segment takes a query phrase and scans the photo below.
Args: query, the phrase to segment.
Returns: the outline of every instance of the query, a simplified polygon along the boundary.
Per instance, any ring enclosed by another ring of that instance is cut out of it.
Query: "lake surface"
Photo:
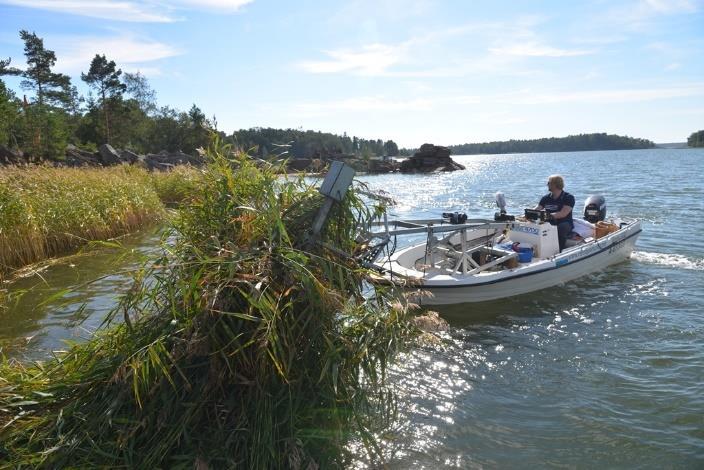
[[[703,149],[584,152],[454,157],[468,169],[448,174],[367,176],[360,178],[375,188],[387,190],[399,203],[392,211],[399,218],[437,217],[443,211],[464,211],[471,217],[492,217],[495,191],[505,192],[509,212],[520,213],[524,207],[533,207],[546,191],[547,176],[555,172],[565,176],[567,190],[577,197],[576,215],[582,213],[584,201],[589,194],[604,194],[609,214],[642,219],[644,227],[631,260],[565,285],[506,300],[436,309],[452,324],[443,345],[419,347],[403,356],[392,376],[400,392],[399,422],[389,435],[386,448],[390,468],[704,468],[704,221],[704,150]],[[1,315],[0,340],[6,354],[28,358],[44,357],[64,339],[85,336],[96,327],[129,281],[128,274],[112,274],[90,285],[83,285],[86,279],[115,272],[115,252],[79,258],[52,267],[12,285],[14,291],[40,285]],[[151,233],[126,241],[135,255],[119,261],[122,270],[135,267],[140,254],[155,250],[158,235]],[[51,299],[52,292],[81,285],[74,298]],[[89,306],[76,316],[76,310],[84,301]]]

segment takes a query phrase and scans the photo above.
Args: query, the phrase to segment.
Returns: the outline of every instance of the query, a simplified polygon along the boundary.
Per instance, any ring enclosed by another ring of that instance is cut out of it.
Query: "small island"
[[[453,154],[460,155],[485,154],[528,153],[555,152],[580,151],[648,149],[656,147],[655,143],[646,139],[602,133],[592,133],[588,134],[571,135],[566,137],[555,137],[525,140],[515,140],[478,143],[472,143],[450,146]]]
[[[689,137],[686,144],[690,147],[704,147],[704,130],[699,130],[699,131],[692,133]]]

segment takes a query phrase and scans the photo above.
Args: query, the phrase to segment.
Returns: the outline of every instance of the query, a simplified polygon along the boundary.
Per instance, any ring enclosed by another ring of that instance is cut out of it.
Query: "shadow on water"
[[[39,359],[47,357],[52,351],[65,348],[65,340],[79,340],[87,338],[99,327],[106,315],[115,305],[119,295],[127,289],[132,281],[132,272],[140,267],[145,258],[158,252],[162,233],[158,227],[125,237],[120,240],[121,248],[94,248],[78,254],[37,264],[23,276],[6,285],[10,299],[0,312],[0,347],[6,356],[27,359]]]

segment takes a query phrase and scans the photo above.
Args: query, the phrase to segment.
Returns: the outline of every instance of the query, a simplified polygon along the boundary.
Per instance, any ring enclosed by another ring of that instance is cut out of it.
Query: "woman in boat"
[[[575,200],[574,196],[564,190],[564,178],[560,175],[550,175],[547,184],[549,193],[541,198],[540,202],[536,208],[540,210],[544,209],[548,214],[548,219],[550,223],[557,226],[559,247],[560,251],[564,249],[568,233],[574,228],[573,224],[572,211],[575,204]]]

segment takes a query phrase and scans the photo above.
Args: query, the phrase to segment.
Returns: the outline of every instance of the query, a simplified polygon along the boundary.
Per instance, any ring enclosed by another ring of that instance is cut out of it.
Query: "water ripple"
[[[641,251],[634,251],[632,255],[632,259],[644,263],[648,263],[671,267],[682,269],[695,270],[704,270],[704,258],[692,258],[678,254],[662,253],[657,253]]]

